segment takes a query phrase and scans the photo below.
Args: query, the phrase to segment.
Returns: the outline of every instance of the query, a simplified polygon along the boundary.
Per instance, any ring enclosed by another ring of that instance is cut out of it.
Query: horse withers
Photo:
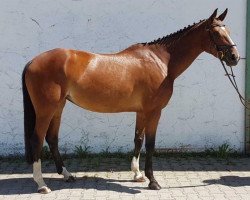
[[[151,42],[135,44],[120,52],[112,54],[98,54],[75,50],[65,49],[56,49],[40,54],[29,62],[24,69],[22,78],[23,84],[24,114],[25,144],[26,161],[33,165],[33,174],[34,180],[38,185],[38,192],[47,193],[51,191],[42,178],[40,155],[45,138],[56,163],[57,172],[63,175],[66,181],[74,181],[73,176],[67,170],[64,165],[58,149],[58,135],[62,111],[67,100],[83,108],[91,111],[105,113],[128,112],[136,112],[136,120],[134,144],[135,144],[134,155],[131,165],[131,169],[135,173],[134,181],[146,181],[139,169],[139,161],[140,151],[145,135],[146,143],[145,175],[149,180],[149,188],[154,190],[161,189],[153,174],[152,163],[152,157],[155,147],[156,131],[162,110],[168,103],[172,95],[174,80],[188,68],[198,55],[205,51],[221,59],[229,66],[237,65],[240,57],[235,45],[230,37],[228,28],[223,25],[223,21],[227,13],[227,9],[217,18],[217,8],[210,17],[174,33]]]

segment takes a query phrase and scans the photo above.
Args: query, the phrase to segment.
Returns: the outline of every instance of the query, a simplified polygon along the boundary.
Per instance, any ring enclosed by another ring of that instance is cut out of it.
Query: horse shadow
[[[148,189],[145,185],[137,184],[139,185],[131,184],[126,184],[133,180],[122,180],[97,177],[77,177],[76,182],[71,183],[67,183],[62,180],[62,178],[57,178],[53,177],[47,178],[45,175],[44,180],[53,191],[58,191],[68,189],[95,189],[99,191],[111,191],[132,194],[136,194]],[[219,171],[223,170],[230,171],[249,171],[250,167],[248,159],[232,159],[228,165],[228,161],[216,161],[213,159],[202,159],[198,162],[197,159],[192,159],[188,160],[184,159],[176,160],[178,159],[168,159],[158,158],[158,164],[154,166],[154,171]],[[0,195],[27,194],[36,193],[37,187],[31,176],[28,179],[26,175],[32,172],[32,166],[22,162],[18,163],[2,162],[4,163],[0,163],[0,174],[20,174],[16,178],[12,176],[8,178],[2,179],[0,177]],[[100,164],[98,168],[95,163],[76,160],[71,160],[71,164],[67,163],[69,171],[73,173],[81,171],[88,172],[96,172],[94,173],[112,171],[116,172],[123,171],[128,171],[130,167],[128,160],[119,160],[119,163],[113,162],[111,159],[109,164]],[[204,185],[184,186],[177,186],[172,188],[196,187],[217,184],[234,187],[246,186],[250,186],[250,177],[228,176],[222,176],[218,179],[211,179],[202,181]],[[43,162],[42,167],[44,173],[55,173],[55,166],[50,162]],[[19,176],[21,174],[25,175],[23,178]],[[144,162],[143,157],[141,162]]]
[[[105,191],[107,190],[117,192],[121,192],[131,194],[136,194],[141,193],[141,189],[147,189],[144,187],[138,187],[140,186],[133,187],[125,186],[119,183],[126,182],[133,182],[129,180],[117,180],[105,178],[95,177],[89,177],[85,176],[83,177],[77,177],[75,182],[69,182],[71,183],[66,182],[61,178],[44,178],[45,182],[48,184],[52,191],[57,191],[65,189],[85,189],[83,190],[91,189],[95,189],[99,191]],[[0,182],[1,187],[0,190],[0,196],[3,195],[29,194],[36,193],[37,187],[35,183],[32,178],[12,178],[8,179],[1,179]]]
[[[232,176],[222,176],[218,179],[214,179],[204,180],[203,183],[205,183],[209,185],[216,184],[224,185],[225,186],[236,187],[249,186],[250,184],[250,177],[246,177]]]

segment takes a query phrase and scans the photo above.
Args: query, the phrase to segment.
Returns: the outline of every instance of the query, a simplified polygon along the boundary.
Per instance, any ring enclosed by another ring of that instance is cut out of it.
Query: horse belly
[[[102,91],[88,90],[73,88],[75,89],[71,89],[68,99],[74,103],[75,104],[85,109],[95,112],[107,113],[124,112],[137,112],[142,110],[142,103],[140,95],[136,94],[131,95],[121,94],[121,90],[120,92],[108,91],[104,92]]]

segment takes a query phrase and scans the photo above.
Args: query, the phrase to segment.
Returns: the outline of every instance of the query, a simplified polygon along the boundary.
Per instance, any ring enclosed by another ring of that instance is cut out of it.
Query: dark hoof
[[[148,186],[149,186],[149,189],[154,190],[160,190],[161,188],[161,186],[155,181],[151,181],[153,182],[150,182]]]
[[[72,176],[68,176],[70,177],[65,181],[68,182],[75,182],[76,180],[76,178]]]

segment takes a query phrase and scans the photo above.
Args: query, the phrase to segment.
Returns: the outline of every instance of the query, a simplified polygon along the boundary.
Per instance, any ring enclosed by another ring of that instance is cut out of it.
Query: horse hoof
[[[147,180],[142,176],[140,177],[137,178],[137,177],[134,178],[134,182],[145,182]]]
[[[68,182],[75,182],[76,180],[76,178],[72,176],[69,176],[67,180],[65,181]]]
[[[51,189],[46,186],[44,186],[38,189],[38,193],[45,194],[47,194],[51,192]]]
[[[149,186],[149,189],[154,190],[160,190],[161,188],[161,186],[155,181],[151,181],[153,182],[150,182],[148,186]]]

